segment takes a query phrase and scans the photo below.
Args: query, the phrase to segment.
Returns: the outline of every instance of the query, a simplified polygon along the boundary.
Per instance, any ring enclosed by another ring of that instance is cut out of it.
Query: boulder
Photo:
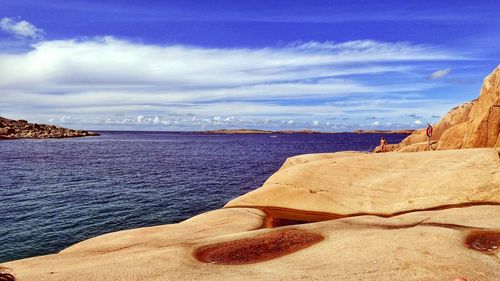
[[[463,137],[468,129],[467,125],[468,126],[467,122],[463,122],[448,129],[441,137],[437,148],[438,150],[455,149],[459,149],[463,147]]]
[[[5,128],[0,128],[0,135],[9,135],[15,132],[15,130],[9,127],[3,127]]]

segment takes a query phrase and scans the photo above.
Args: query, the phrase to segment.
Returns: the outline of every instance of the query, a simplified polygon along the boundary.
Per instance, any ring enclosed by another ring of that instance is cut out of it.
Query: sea
[[[370,151],[378,145],[381,134],[259,134],[237,135],[209,134],[186,132],[117,132],[103,131],[100,136],[68,139],[22,140],[12,140],[0,141],[0,263],[12,260],[55,253],[73,244],[96,236],[115,231],[180,222],[195,215],[222,207],[226,202],[261,186],[268,177],[278,170],[287,158],[298,154],[332,152],[349,150]],[[391,143],[397,143],[406,136],[399,134],[383,135]]]

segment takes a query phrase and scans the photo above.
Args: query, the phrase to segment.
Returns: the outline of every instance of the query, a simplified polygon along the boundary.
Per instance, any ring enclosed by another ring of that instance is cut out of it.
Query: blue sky
[[[435,122],[452,107],[478,96],[483,78],[500,63],[500,5],[497,1],[60,1],[0,0],[0,115],[85,129],[151,130],[200,130],[217,128],[314,129],[325,131],[342,131],[356,129],[387,129],[420,127],[427,122]]]

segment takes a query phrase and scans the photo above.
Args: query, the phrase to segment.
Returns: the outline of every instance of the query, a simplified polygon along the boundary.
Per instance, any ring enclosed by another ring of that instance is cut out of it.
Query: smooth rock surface
[[[255,207],[272,211],[287,209],[299,210],[295,214],[289,210],[287,219],[305,220],[315,212],[332,214],[339,216],[349,216],[359,214],[369,214],[392,215],[396,213],[433,208],[438,206],[466,204],[480,202],[500,202],[500,159],[496,149],[469,149],[463,150],[429,151],[425,152],[407,153],[355,154],[350,157],[343,157],[314,161],[282,169],[270,177],[261,188],[230,201],[225,207]]]
[[[148,280],[340,280],[451,280],[462,276],[470,280],[495,281],[500,279],[500,149],[483,148],[478,149],[372,154],[347,152],[330,154],[316,154],[293,157],[259,189],[230,201],[226,208],[202,214],[178,224],[150,227],[112,233],[93,238],[74,245],[56,254],[9,262],[1,265],[9,268],[19,281]],[[265,229],[266,221],[275,217],[287,219],[292,223],[301,221],[309,223]]]
[[[194,262],[191,256],[193,245],[197,244],[199,240],[209,237],[224,237],[231,234],[249,231],[260,228],[264,219],[264,215],[261,211],[253,209],[222,209],[199,215],[178,224],[150,227],[112,233],[107,234],[81,242],[66,249],[57,254],[25,259],[4,264],[5,267],[10,268],[18,280],[146,280],[176,280],[170,278],[181,273],[183,265],[198,264]],[[184,280],[189,280],[189,273],[185,273]]]
[[[229,221],[220,225],[207,218],[206,223],[212,228],[219,226],[224,229],[229,226],[230,231],[201,231],[192,225],[181,227],[184,223],[175,226],[117,232],[116,240],[123,236],[136,237],[118,249],[111,250],[106,245],[109,241],[106,236],[92,239],[95,246],[88,250],[81,245],[78,252],[64,252],[59,254],[17,261],[6,264],[21,281],[42,280],[242,280],[417,280],[451,280],[459,276],[472,280],[494,281],[500,279],[499,252],[483,252],[469,248],[465,244],[470,234],[477,230],[495,233],[500,224],[500,206],[474,206],[437,211],[416,212],[388,218],[364,216],[279,228],[294,230],[324,236],[323,241],[295,252],[262,262],[240,265],[225,265],[205,263],[197,260],[194,255],[198,249],[219,243],[240,241],[272,233],[274,229],[251,230],[260,216],[259,211],[237,210],[240,222],[232,221],[241,225],[236,227]],[[231,213],[236,209],[231,209],[225,213],[227,219],[234,218]],[[148,243],[155,235],[162,243]],[[143,236],[145,230],[150,234]]]
[[[344,152],[329,153],[307,154],[292,157],[288,158],[285,162],[281,167],[280,170],[288,168],[297,165],[311,162],[321,160],[334,159],[348,157],[356,155],[362,155],[368,153],[353,151],[342,151]]]

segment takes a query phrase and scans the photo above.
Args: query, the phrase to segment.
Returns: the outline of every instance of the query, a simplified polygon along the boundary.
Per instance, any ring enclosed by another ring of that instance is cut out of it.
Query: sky
[[[203,130],[223,128],[284,129],[310,129],[322,131],[349,131],[355,129],[413,129],[434,123],[451,108],[478,96],[483,78],[500,63],[500,1],[338,1],[235,1],[143,1],[0,0],[0,116],[82,129],[101,130],[151,130],[156,131]]]

